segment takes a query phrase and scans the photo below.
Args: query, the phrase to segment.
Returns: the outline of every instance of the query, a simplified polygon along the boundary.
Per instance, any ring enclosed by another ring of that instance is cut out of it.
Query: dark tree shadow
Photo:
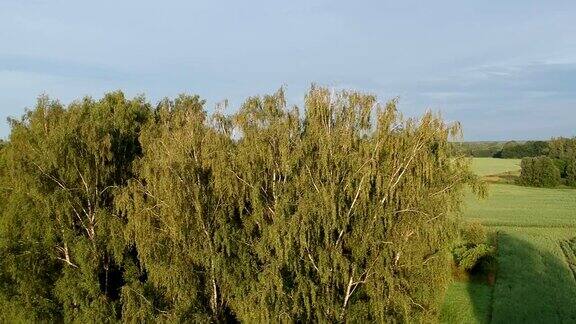
[[[477,319],[483,319],[487,322],[500,323],[576,323],[576,280],[562,253],[562,249],[558,245],[558,256],[546,249],[547,245],[541,248],[510,233],[499,233],[497,258],[498,266],[495,283],[492,292],[492,301],[486,306],[486,296],[478,292],[474,285],[470,285],[469,294],[474,304],[474,310]]]

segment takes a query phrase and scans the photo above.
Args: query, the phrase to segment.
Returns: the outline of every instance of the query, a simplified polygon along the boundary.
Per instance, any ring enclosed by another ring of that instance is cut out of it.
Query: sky
[[[256,1],[126,1],[0,0],[0,138],[9,135],[8,117],[19,117],[34,104],[39,94],[46,94],[66,104],[88,95],[99,99],[105,92],[121,89],[129,96],[144,94],[153,103],[164,97],[173,97],[180,93],[198,94],[207,100],[207,110],[227,98],[232,112],[249,96],[271,93],[284,85],[290,103],[299,104],[312,82],[336,89],[353,89],[375,94],[383,102],[398,97],[400,110],[407,116],[418,116],[428,109],[441,112],[445,120],[462,122],[465,140],[525,140],[576,135],[576,1],[537,1],[527,0],[489,1],[330,1],[326,0]]]

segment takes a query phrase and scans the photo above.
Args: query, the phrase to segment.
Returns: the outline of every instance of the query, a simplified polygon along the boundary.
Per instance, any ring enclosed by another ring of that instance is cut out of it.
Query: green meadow
[[[576,189],[552,189],[530,188],[490,181],[488,198],[480,200],[470,194],[466,197],[465,220],[483,223],[495,237],[497,248],[496,256],[497,266],[495,282],[491,285],[486,282],[468,281],[455,281],[447,292],[441,318],[443,323],[565,323],[576,322],[576,258],[574,242],[570,242],[576,235]],[[491,180],[505,173],[509,175],[518,172],[518,160],[511,160],[483,158],[474,160],[474,168],[477,173]]]
[[[465,219],[479,221],[485,225],[493,226],[532,227],[557,227],[576,226],[576,191],[572,189],[557,189],[533,188],[504,184],[490,184],[489,197],[485,199],[478,199],[471,194],[467,196],[464,213]]]
[[[479,175],[484,176],[501,174],[507,172],[519,172],[521,159],[506,159],[484,158],[474,158],[472,164],[475,172]]]

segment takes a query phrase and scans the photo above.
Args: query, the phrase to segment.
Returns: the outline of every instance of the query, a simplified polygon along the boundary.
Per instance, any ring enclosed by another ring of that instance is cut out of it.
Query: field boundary
[[[489,227],[507,227],[530,228],[544,228],[542,229],[551,228],[562,228],[567,229],[572,228],[576,228],[576,224],[546,224],[530,223],[526,224],[510,223],[487,222],[479,222],[483,225]]]

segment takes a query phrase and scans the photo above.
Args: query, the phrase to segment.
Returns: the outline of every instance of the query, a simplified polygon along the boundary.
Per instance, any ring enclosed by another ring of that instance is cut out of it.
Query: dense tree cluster
[[[494,156],[495,158],[514,159],[519,159],[527,157],[535,157],[544,155],[548,154],[549,150],[549,146],[548,142],[544,141],[529,141],[520,143],[513,141],[511,141],[504,144],[501,150],[497,152]]]
[[[12,120],[9,141],[0,147],[0,321],[74,321],[83,322],[146,321],[243,322],[314,321],[430,321],[435,319],[449,273],[450,247],[457,232],[454,225],[465,184],[481,191],[467,159],[454,155],[448,140],[459,135],[458,125],[448,125],[430,112],[418,119],[403,119],[393,101],[381,106],[373,96],[346,91],[335,94],[315,86],[306,94],[304,108],[288,107],[282,90],[272,95],[251,98],[233,115],[207,114],[200,97],[183,95],[153,107],[142,97],[128,99],[118,91],[98,100],[86,98],[65,106],[44,96],[21,120]]]
[[[483,141],[479,142],[457,142],[452,144],[456,150],[460,151],[461,153],[471,157],[482,158],[490,158],[494,157],[499,154],[502,150],[504,143],[495,141]]]
[[[521,173],[519,179],[519,183],[526,186],[545,187],[555,187],[559,185],[561,180],[560,173],[553,160],[546,156],[539,156],[541,157],[527,158],[522,159],[521,166]]]
[[[566,185],[576,187],[576,137],[572,138],[555,138],[550,141],[550,151],[548,156],[553,159],[560,172],[561,176],[564,180]]]
[[[526,186],[547,187],[554,187],[563,184],[569,186],[576,187],[576,138],[557,138],[551,140],[548,145],[547,155],[543,155],[535,158],[523,158],[521,165],[522,168],[519,183]]]
[[[547,155],[549,151],[549,143],[546,141],[530,141],[522,142],[510,141],[508,142],[467,142],[455,143],[455,147],[456,147],[465,154],[472,157],[488,157],[510,159],[520,159],[526,157],[535,157],[545,155]]]

